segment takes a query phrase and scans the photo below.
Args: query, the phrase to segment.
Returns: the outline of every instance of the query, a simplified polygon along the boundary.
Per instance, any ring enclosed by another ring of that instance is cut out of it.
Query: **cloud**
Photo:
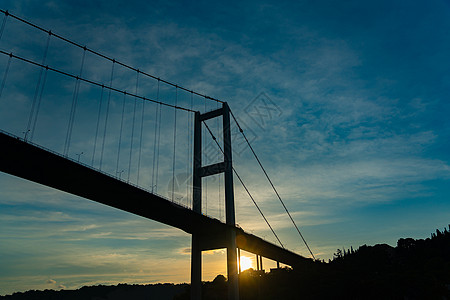
[[[179,249],[179,253],[180,253],[184,255],[191,255],[191,249],[190,247],[187,247]]]
[[[351,244],[361,236],[370,239],[367,233],[389,239],[405,228],[386,218],[375,226],[351,223],[361,214],[362,219],[369,217],[362,209],[377,206],[388,212],[397,205],[412,203],[423,198],[438,209],[419,215],[423,226],[432,226],[447,207],[438,199],[448,199],[447,194],[437,182],[447,183],[449,177],[448,150],[446,82],[448,41],[442,38],[448,25],[447,10],[439,6],[412,7],[407,10],[386,2],[374,7],[354,0],[336,9],[335,2],[327,5],[303,4],[276,5],[241,3],[238,11],[223,6],[224,13],[205,13],[205,7],[187,14],[164,2],[138,12],[126,9],[119,15],[102,3],[102,14],[91,14],[93,6],[53,1],[41,3],[6,1],[14,12],[102,53],[173,82],[229,102],[236,116],[254,132],[254,147],[298,225],[312,237],[315,251],[329,257],[341,243]],[[23,270],[27,274],[36,261],[52,270],[48,276],[70,288],[88,284],[105,283],[189,280],[189,234],[76,197],[5,175],[0,176],[1,236],[8,241],[2,253],[10,251],[24,258],[2,268],[8,280]],[[123,95],[112,92],[102,169],[116,177],[122,169],[121,178],[136,183],[138,166],[140,170],[140,185],[153,189],[153,145],[156,105],[145,103],[141,165],[137,165],[141,104],[134,124],[133,97],[126,98],[121,156],[118,151]],[[62,151],[75,82],[49,73],[35,136],[36,141],[56,151]],[[99,166],[108,94],[104,90],[102,112],[97,119],[102,90],[82,83],[69,156],[90,163],[92,158],[97,120],[100,125],[93,166]],[[35,86],[37,69],[13,61],[4,93],[0,102],[0,127],[21,136],[27,123]],[[234,165],[276,231],[289,241],[296,241],[282,207],[248,150],[234,156]],[[157,193],[170,194],[170,180],[172,176],[173,111],[163,108]],[[267,236],[269,230],[245,192],[235,180],[237,220],[246,230]],[[283,114],[268,121],[264,129],[256,125],[243,109],[263,90],[276,104]],[[83,50],[60,43],[52,37],[48,63],[78,74]],[[36,42],[38,50],[30,52],[20,45],[14,45],[14,51],[41,61],[47,34],[31,36],[9,21],[1,43],[5,48],[11,41]],[[175,174],[191,171],[188,115],[180,112],[177,116],[177,156]],[[87,53],[83,75],[108,85],[113,64]],[[218,208],[223,209],[223,187],[211,179],[208,183],[208,214],[219,215]],[[136,75],[115,64],[113,86],[130,91],[135,89]],[[141,76],[138,94],[153,98],[157,97],[158,81]],[[160,84],[158,97],[165,101],[175,101],[175,89]],[[208,110],[217,107],[195,96],[193,110]],[[190,105],[190,95],[177,90],[179,105]],[[42,286],[49,277],[20,279],[14,282],[38,282],[34,287]],[[132,166],[128,165],[132,127],[134,131]],[[410,224],[410,214],[395,214],[403,224]],[[181,271],[166,276],[165,265]],[[71,59],[60,62],[58,52]],[[0,59],[0,66],[6,65],[6,56]],[[345,233],[332,231],[351,227]],[[207,7],[217,9],[217,4],[211,3]],[[214,270],[225,269],[217,263]],[[354,228],[364,228],[364,235]],[[204,255],[209,258],[216,259],[216,255]],[[411,213],[419,208],[409,207]],[[32,253],[26,251],[34,244]]]

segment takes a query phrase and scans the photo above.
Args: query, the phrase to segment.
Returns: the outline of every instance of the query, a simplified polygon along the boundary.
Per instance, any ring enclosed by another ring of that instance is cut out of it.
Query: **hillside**
[[[313,262],[305,268],[300,270],[283,269],[273,270],[269,273],[260,273],[252,269],[242,272],[240,280],[241,300],[264,299],[450,299],[450,232],[445,228],[442,232],[438,230],[429,238],[416,240],[409,238],[398,240],[397,246],[393,247],[386,244],[380,244],[372,246],[363,245],[356,250],[338,250],[329,262],[319,261]],[[224,285],[212,282],[204,285],[204,299],[226,299]],[[175,299],[189,299],[187,293]]]
[[[73,300],[86,299],[101,300],[105,299],[112,300],[130,299],[137,300],[147,300],[151,299],[158,300],[172,300],[174,296],[184,292],[188,286],[187,284],[167,284],[141,285],[136,285],[120,284],[116,286],[105,286],[101,285],[97,286],[86,286],[76,290],[66,290],[56,291],[52,290],[36,291],[32,290],[23,293],[19,292],[12,295],[0,297],[0,299],[23,300]]]
[[[320,261],[312,262],[302,270],[285,268],[273,270],[267,273],[250,269],[241,273],[240,280],[241,300],[268,299],[450,299],[450,232],[446,229],[432,234],[430,238],[416,240],[411,238],[399,239],[395,248],[384,243],[371,246],[364,245],[355,250],[338,249],[333,259],[328,262]],[[31,291],[0,297],[2,299],[22,300],[31,299],[59,299],[63,300],[80,299],[169,299],[181,300],[189,299],[189,285],[185,284],[129,285],[121,284],[117,286],[101,286],[85,287],[72,291]],[[203,283],[203,299],[227,299],[226,278],[220,274],[214,281]]]

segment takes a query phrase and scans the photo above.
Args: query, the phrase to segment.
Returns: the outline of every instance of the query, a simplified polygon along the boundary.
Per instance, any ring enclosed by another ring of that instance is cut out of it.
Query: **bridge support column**
[[[201,144],[202,142],[200,113],[196,111],[194,122],[194,143],[193,145],[194,149],[193,168],[193,210],[201,215],[202,182],[202,178],[200,174],[202,166],[202,149]],[[202,284],[202,251],[200,247],[200,235],[194,232],[192,235],[191,262],[191,300],[201,300]]]
[[[226,224],[229,225],[226,235],[227,259],[228,295],[228,300],[239,300],[239,289],[238,276],[237,255],[235,223],[235,213],[233,179],[232,154],[230,118],[230,111],[227,103],[223,103],[222,108],[202,114],[195,112],[194,129],[194,147],[193,170],[193,210],[201,215],[202,187],[202,177],[224,173],[225,201]],[[202,150],[201,146],[202,142],[201,131],[203,121],[214,118],[222,115],[223,123],[223,150],[224,158],[223,162],[206,166],[202,166]],[[201,236],[193,234],[192,238],[191,269],[191,300],[201,299],[201,250],[199,246]]]
[[[193,234],[192,237],[191,260],[191,299],[196,300],[196,299],[201,300],[202,280],[202,252],[200,246],[200,238],[198,234]]]
[[[238,272],[237,263],[236,235],[235,231],[230,231],[229,236],[229,244],[227,248],[227,268],[228,290],[228,300],[238,300],[239,298]]]
[[[235,227],[235,210],[234,199],[233,178],[232,155],[231,136],[230,113],[229,108],[227,103],[223,103],[223,141],[224,145],[225,183],[225,199],[226,221],[227,224]],[[236,231],[231,230],[229,234],[229,240],[227,252],[228,287],[228,300],[239,300],[239,286],[238,277],[237,258],[236,235]]]

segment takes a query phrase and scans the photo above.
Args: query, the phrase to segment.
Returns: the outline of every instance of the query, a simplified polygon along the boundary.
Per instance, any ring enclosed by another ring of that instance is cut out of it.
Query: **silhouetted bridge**
[[[241,228],[230,226],[216,219],[197,213],[190,209],[172,202],[167,199],[108,175],[35,145],[24,142],[21,138],[10,135],[4,132],[0,132],[0,171],[100,203],[172,226],[191,234],[195,233],[201,235],[201,251],[222,248],[226,248],[225,233],[230,230],[236,231],[237,248],[292,266],[300,266],[304,262],[310,260],[246,232]]]
[[[227,103],[178,86],[107,57],[0,9],[4,16],[0,31],[0,57],[4,66],[0,89],[0,102],[8,106],[8,110],[3,110],[0,120],[0,171],[150,219],[178,228],[192,235],[191,266],[192,299],[201,299],[201,251],[226,248],[229,291],[229,299],[239,299],[238,276],[238,248],[296,268],[301,268],[312,260],[285,249],[247,189],[245,188],[280,244],[276,245],[247,232],[236,225],[234,198],[232,147],[230,116],[231,112]],[[172,181],[175,177],[177,148],[187,148],[192,168],[187,167],[192,174],[192,208],[174,202],[174,187],[172,182],[172,199],[164,198],[156,193],[160,155],[160,144],[162,121],[162,107],[167,107],[174,111],[172,170]],[[39,128],[38,120],[42,114],[48,123],[60,114],[49,108],[47,112],[41,108],[45,99],[45,88],[60,92],[56,99],[49,95],[47,100],[50,104],[63,102],[65,91],[59,91],[62,79],[71,81],[75,84],[72,93],[66,134],[56,138],[51,135],[57,133],[61,125],[47,124],[43,136],[52,141],[65,139],[63,155],[34,142]],[[41,62],[20,54],[22,47],[14,34],[4,43],[5,26],[8,19],[31,26],[45,35],[46,41]],[[213,175],[223,175],[226,222],[203,214],[202,203],[202,179]],[[153,165],[150,190],[140,187],[139,180],[145,120],[148,114],[145,110],[145,103],[155,104]],[[48,54],[51,39],[58,39],[82,52],[80,72],[75,75],[62,67],[55,66]],[[88,64],[84,61],[92,58],[88,55],[112,64],[109,84],[104,84],[83,76],[83,70],[96,65],[92,63]],[[92,128],[96,128],[94,137],[89,135],[91,130],[86,130],[84,121],[77,131],[75,119],[82,99],[88,99],[85,105],[93,105],[91,99],[98,99],[98,113],[94,114]],[[206,164],[202,135],[206,127],[221,153],[219,162]],[[180,110],[187,113],[186,135],[188,139],[187,144],[177,144],[177,114]],[[142,78],[157,82],[156,99],[142,96],[150,90],[138,91],[139,83]],[[135,90],[131,93],[114,85],[114,78],[119,77],[119,84],[130,77],[126,72],[136,75]],[[193,96],[207,100],[217,103],[215,109],[201,113],[193,105]],[[85,153],[79,145],[86,147],[86,140],[93,140],[91,165],[80,162],[81,155]],[[115,114],[121,116],[120,129],[111,130],[112,102],[123,109]],[[118,146],[113,155],[107,155],[106,142],[110,131],[121,132],[112,139]],[[220,136],[216,137],[207,124],[207,120],[217,120],[222,118]],[[18,94],[30,100],[28,115],[21,105],[16,104]],[[168,92],[163,102],[160,88],[162,84],[174,90]],[[141,122],[136,121],[138,99],[142,103]],[[123,139],[128,120],[129,124],[130,146]],[[237,121],[233,116],[235,122],[259,163],[260,162]],[[127,168],[128,180],[121,180],[122,167]],[[113,175],[106,173],[103,168],[115,165]],[[35,88],[29,89],[31,78],[37,75]],[[74,145],[74,130],[80,133],[78,143]],[[17,116],[10,110],[15,104],[18,109]],[[127,166],[123,163],[125,149],[128,162]],[[138,169],[133,173],[132,165],[135,161]],[[131,173],[136,174],[136,183],[132,182]],[[278,197],[278,193],[263,169]],[[182,92],[187,95],[182,103]],[[55,132],[46,132],[51,127]],[[100,167],[94,167],[98,160]],[[127,106],[131,108],[127,116]],[[17,120],[24,115],[23,121]],[[83,83],[85,89],[79,89]],[[175,103],[168,103],[171,98]],[[74,152],[78,159],[73,159]],[[17,50],[18,54],[11,52]]]

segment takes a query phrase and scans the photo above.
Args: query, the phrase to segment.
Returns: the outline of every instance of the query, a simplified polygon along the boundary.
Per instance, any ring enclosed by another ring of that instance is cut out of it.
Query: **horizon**
[[[328,265],[335,261],[342,262],[342,259],[346,259],[347,256],[353,256],[363,249],[363,251],[369,248],[386,245],[399,251],[405,250],[405,242],[401,247],[400,242],[408,240],[409,238],[398,240],[397,245],[393,246],[384,243],[373,245],[361,245],[357,248],[353,249],[354,248],[349,249],[339,249],[329,261],[319,260],[313,261],[315,263]],[[74,291],[86,288],[105,286],[106,287],[118,287],[122,285],[131,286],[139,285],[137,286],[174,285],[190,285],[190,282],[180,282],[176,283],[170,282],[146,283],[136,283],[132,284],[125,282],[121,282],[113,284],[102,284],[86,285],[71,289],[61,288],[46,289],[38,290],[16,291],[7,295],[12,295],[16,293],[35,292],[55,291],[55,292],[64,290],[67,291]],[[260,272],[253,265],[253,258],[241,256],[241,267],[242,269],[239,275],[244,274],[248,276],[255,272]],[[449,234],[449,232],[445,226],[444,230],[436,229],[435,233],[431,233],[431,236],[423,239],[415,239],[416,242],[430,241],[437,237],[442,237]],[[223,274],[217,274],[213,279],[207,280],[202,280],[203,283],[213,283],[217,278],[222,277],[227,281],[227,276]],[[266,275],[278,270],[275,265],[275,268],[261,269]],[[286,266],[281,266],[279,267],[285,270],[293,270],[293,268]],[[407,241],[408,245],[410,245],[411,241]],[[416,245],[420,245],[420,243],[413,243]],[[242,264],[246,265],[243,268]],[[450,230],[450,223],[448,227]],[[338,253],[341,250],[343,252]],[[246,258],[243,261],[242,258]],[[279,274],[276,271],[275,274]],[[1,297],[6,295],[0,295]]]
[[[326,1],[319,3],[300,1],[283,3],[272,2],[198,3],[130,0],[125,4],[119,1],[21,1],[5,0],[0,8],[132,66],[184,87],[228,102],[233,112],[245,125],[256,151],[317,259],[329,260],[337,249],[384,243],[394,246],[399,238],[425,239],[434,230],[446,227],[450,222],[450,118],[450,84],[448,55],[450,46],[450,3],[440,0],[429,3],[392,2]],[[0,279],[0,295],[32,289],[61,288],[75,289],[80,286],[106,283],[117,284],[122,279],[130,283],[173,283],[190,282],[190,235],[181,230],[5,174],[0,172]],[[237,142],[233,163],[287,249],[308,258],[308,251],[292,226],[248,149]],[[247,231],[276,244],[275,238],[235,179],[236,223]],[[226,272],[224,249],[203,253],[203,280],[208,281]],[[224,216],[220,183],[216,180],[209,183],[205,213],[222,221]],[[189,167],[179,164],[176,171],[179,200],[189,202]],[[7,21],[0,48],[15,38],[26,39],[18,25]],[[0,101],[0,124],[25,117],[19,115],[9,116],[9,107],[4,100],[6,91]],[[80,141],[69,156],[84,163],[90,160]],[[169,199],[171,177],[161,176],[157,192]],[[141,178],[148,190],[154,187],[149,163],[147,173]],[[164,150],[170,149],[172,132],[163,127]],[[216,104],[197,101],[196,108],[200,110],[214,109]],[[107,78],[110,66],[98,65],[100,76]],[[260,110],[261,101],[270,105],[274,115]],[[5,69],[7,60],[3,55],[0,59],[0,77]],[[151,148],[152,127],[150,122],[146,150]],[[56,102],[44,108],[51,112],[58,111]],[[52,129],[46,122],[39,129],[44,133]],[[275,266],[275,262],[264,260],[264,266]],[[190,159],[186,153],[179,150],[180,157]],[[121,171],[120,176],[136,177]],[[183,123],[187,116],[179,114]]]

